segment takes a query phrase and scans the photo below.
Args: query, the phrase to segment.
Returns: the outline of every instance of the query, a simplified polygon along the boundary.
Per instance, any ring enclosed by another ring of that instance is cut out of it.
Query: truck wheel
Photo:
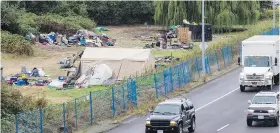
[[[188,128],[188,130],[190,133],[194,132],[196,127],[195,118],[193,117],[191,121],[191,127]]]
[[[269,85],[266,87],[270,90],[274,89],[273,88],[273,85],[271,85],[273,84]]]
[[[277,126],[275,127],[279,126],[279,115],[276,116],[278,117],[274,120],[273,121],[274,126]]]
[[[245,91],[245,86],[240,85],[240,91],[243,92]]]
[[[274,77],[274,81],[275,85],[279,85],[279,75],[278,75]]]
[[[252,126],[252,122],[254,121],[247,119],[247,126]]]
[[[182,124],[179,124],[178,127],[177,133],[183,133],[183,129]]]

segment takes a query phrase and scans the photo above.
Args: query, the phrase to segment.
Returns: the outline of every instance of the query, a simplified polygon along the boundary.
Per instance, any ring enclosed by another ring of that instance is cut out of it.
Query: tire
[[[268,84],[267,89],[272,90],[273,88],[273,84],[270,85],[269,86]]]
[[[245,86],[240,85],[240,91],[243,92],[245,91]]]
[[[194,132],[196,127],[195,118],[193,117],[191,121],[191,127],[188,128],[188,130],[190,133]]]
[[[273,121],[273,125],[277,127],[279,126],[279,114],[278,114],[276,119],[274,120]]]
[[[279,75],[277,75],[274,77],[274,81],[275,85],[279,85]]]
[[[183,133],[183,129],[182,124],[179,124],[178,127],[177,133]]]
[[[254,121],[247,119],[247,126],[252,126],[252,122]]]

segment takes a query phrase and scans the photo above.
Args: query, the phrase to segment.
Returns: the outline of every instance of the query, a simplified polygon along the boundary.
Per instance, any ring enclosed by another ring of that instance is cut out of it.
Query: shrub
[[[19,113],[20,112],[32,110],[42,107],[42,108],[46,106],[47,105],[47,101],[43,98],[39,99],[33,99],[30,97],[28,97],[22,96],[21,92],[13,88],[12,86],[2,83],[1,90],[1,131],[6,133],[15,132],[15,114]]]
[[[43,16],[38,17],[38,21],[40,26],[40,31],[47,32],[58,32],[63,33],[74,32],[80,29],[84,29],[93,30],[93,29],[96,25],[93,21],[87,18],[80,16],[69,16],[65,17],[58,15],[52,14],[48,14]]]
[[[28,33],[34,33],[32,34],[36,33],[35,34],[39,32],[39,26],[37,22],[37,20],[38,16],[36,14],[32,13],[28,13],[24,11],[21,13],[19,13],[17,23],[19,24],[18,28],[19,26],[19,34],[24,35]]]
[[[18,35],[9,33],[10,32],[5,31],[1,31],[1,52],[9,53],[19,55],[25,55],[30,56],[34,55],[34,51],[32,47],[30,42],[26,40],[25,39],[23,36]]]

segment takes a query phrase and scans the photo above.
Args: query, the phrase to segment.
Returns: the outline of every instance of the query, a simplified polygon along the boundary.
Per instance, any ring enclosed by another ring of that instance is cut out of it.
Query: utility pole
[[[204,43],[205,39],[205,35],[204,31],[205,33],[204,19],[204,0],[202,0],[202,48],[201,46],[202,50],[202,63],[203,71],[203,75],[204,77],[206,72],[205,67],[205,41]]]
[[[276,28],[276,24],[275,11],[275,0],[273,0],[272,4],[273,8],[273,28]]]

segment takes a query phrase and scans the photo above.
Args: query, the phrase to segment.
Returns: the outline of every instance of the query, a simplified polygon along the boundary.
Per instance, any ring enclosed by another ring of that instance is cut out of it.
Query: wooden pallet
[[[178,38],[181,43],[189,44],[188,43],[192,40],[189,39],[191,34],[190,33],[189,29],[187,28],[180,28],[176,29],[178,30]]]

